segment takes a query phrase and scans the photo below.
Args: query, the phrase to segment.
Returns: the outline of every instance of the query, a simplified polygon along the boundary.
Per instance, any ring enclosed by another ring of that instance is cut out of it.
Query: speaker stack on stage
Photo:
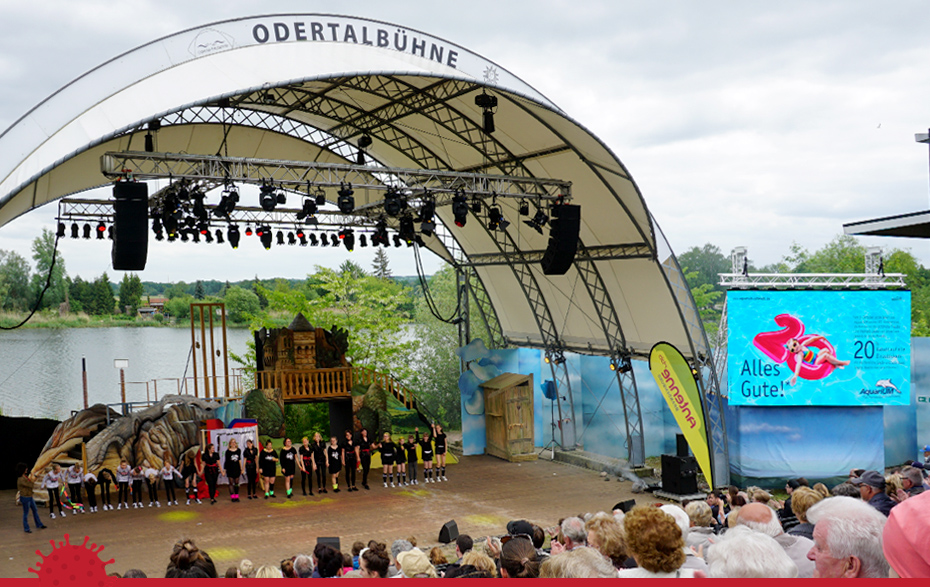
[[[148,222],[148,191],[147,184],[143,182],[117,182],[113,189],[114,201],[113,205],[114,211],[113,236],[111,255],[113,268],[117,270],[136,271],[144,270],[147,258]]]
[[[683,435],[679,434],[676,437],[676,455],[663,454],[661,458],[662,476],[662,488],[653,494],[657,496],[680,502],[686,499],[701,499],[706,495],[698,492],[697,479],[698,466],[695,458],[689,454],[688,445]]]

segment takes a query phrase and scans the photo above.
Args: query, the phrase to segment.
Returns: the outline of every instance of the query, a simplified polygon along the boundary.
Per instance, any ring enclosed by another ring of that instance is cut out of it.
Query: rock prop
[[[285,436],[285,422],[283,402],[280,390],[260,390],[256,389],[248,393],[244,400],[245,417],[257,420],[260,436],[269,436],[277,438]]]
[[[362,385],[353,390],[353,407],[355,414],[355,429],[368,428],[371,438],[380,439],[384,432],[391,431],[392,423],[392,418],[387,408],[388,404],[387,394],[379,384],[375,383],[366,388]],[[360,396],[355,394],[361,392]]]

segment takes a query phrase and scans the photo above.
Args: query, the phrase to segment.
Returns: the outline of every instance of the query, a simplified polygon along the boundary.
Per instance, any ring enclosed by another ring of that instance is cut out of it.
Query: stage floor
[[[40,516],[49,529],[23,533],[20,507],[14,504],[15,491],[0,491],[0,510],[3,522],[0,532],[0,577],[36,577],[27,570],[40,559],[34,551],[50,552],[49,540],[62,540],[67,532],[73,545],[84,540],[105,545],[101,560],[116,559],[107,572],[139,568],[151,577],[163,577],[174,542],[188,536],[211,555],[221,576],[226,568],[247,557],[256,565],[279,564],[282,559],[303,553],[310,554],[318,536],[339,536],[344,551],[350,551],[353,541],[375,539],[388,543],[413,535],[424,550],[437,544],[439,530],[444,523],[454,518],[460,531],[474,538],[504,534],[507,520],[524,518],[548,528],[562,517],[610,509],[615,503],[636,497],[639,504],[656,501],[650,494],[632,495],[630,481],[605,480],[593,471],[543,460],[516,464],[488,456],[472,456],[446,469],[450,481],[406,488],[383,489],[380,472],[372,471],[370,491],[303,497],[298,488],[292,500],[281,497],[230,503],[225,487],[221,489],[222,500],[215,504],[185,506],[179,494],[179,506],[108,511],[49,520],[47,509],[40,509]],[[277,479],[276,495],[283,494],[283,480]]]

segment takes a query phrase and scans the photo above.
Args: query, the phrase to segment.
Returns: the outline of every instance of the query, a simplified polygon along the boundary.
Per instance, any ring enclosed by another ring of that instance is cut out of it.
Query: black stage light
[[[208,234],[210,230],[209,228],[209,224],[205,222],[199,222],[197,228],[201,235],[206,235]]]
[[[304,233],[303,229],[298,227],[296,231],[296,238],[301,239],[305,237],[305,233]]]
[[[252,236],[253,232],[251,226],[247,225],[245,232],[245,235],[248,236]]]
[[[216,229],[215,233],[215,237],[218,244],[224,244],[224,238],[223,233],[221,229]]]
[[[326,203],[326,198],[325,191],[320,187],[316,192],[314,198],[317,206],[324,206]]]
[[[107,232],[107,236],[109,240],[113,240],[114,233],[114,229],[113,225],[112,225],[108,227]]]
[[[299,244],[302,247],[306,247],[308,244],[305,234],[303,232],[299,232],[298,234]]]
[[[393,233],[393,242],[395,247],[400,247],[402,246],[402,242],[399,235],[395,233],[394,235]]]
[[[66,236],[66,227],[64,223],[60,222],[59,222],[57,226],[57,230],[56,235],[57,238],[62,238]]]
[[[430,237],[434,235],[436,225],[434,221],[427,221],[420,224],[420,231],[424,236]]]
[[[204,238],[207,243],[211,243],[213,242],[213,238],[212,234],[208,231],[204,233],[202,233],[204,237]]]
[[[372,140],[369,135],[365,134],[360,137],[358,144],[357,164],[361,166],[361,165],[365,165],[365,150],[372,144]]]
[[[197,188],[191,193],[191,197],[193,200],[193,215],[201,222],[205,222],[208,218],[208,213],[204,204],[205,194]]]
[[[399,228],[399,235],[401,239],[409,244],[414,241],[416,237],[413,218],[408,213],[400,219]]]
[[[145,152],[150,152],[148,153],[154,152],[155,149],[154,144],[154,138],[152,133],[146,133],[144,140],[144,148]]]
[[[276,203],[282,205],[286,203],[286,194],[284,190],[283,189],[279,189],[276,195]]]
[[[354,231],[351,229],[344,229],[339,232],[339,237],[342,241],[346,249],[350,252],[354,250],[355,240]]]
[[[359,237],[359,246],[363,248],[367,247],[367,239],[365,234],[361,234]]]
[[[372,236],[372,242],[373,246],[381,245],[385,247],[389,246],[389,237],[388,235],[386,221],[382,218],[377,222],[374,234]]]
[[[190,232],[192,240],[195,244],[200,242],[200,232],[196,230],[195,230],[190,231]]]
[[[80,233],[80,229],[79,225],[75,222],[71,224],[71,238],[75,239],[79,238]]]
[[[531,220],[524,221],[525,224],[536,230],[539,234],[543,234],[543,227],[547,224],[549,220],[548,216],[543,210],[539,209]]]
[[[103,222],[99,222],[97,226],[97,240],[103,240],[106,238],[106,234],[107,227]]]
[[[464,193],[458,192],[453,196],[452,203],[452,209],[455,225],[459,227],[463,227],[466,225],[468,212],[468,207]]]
[[[475,215],[480,214],[482,208],[482,204],[480,199],[476,196],[474,196],[471,202],[471,210]]]
[[[384,209],[387,214],[392,217],[396,217],[402,213],[407,207],[407,203],[398,190],[394,188],[388,188],[384,201]]]
[[[240,239],[240,233],[237,225],[230,225],[227,230],[227,239],[233,249],[237,249],[239,245]]]
[[[318,239],[316,234],[312,233],[310,234],[309,235],[309,239],[310,245],[315,247],[318,246]]]
[[[317,205],[313,199],[308,198],[303,201],[302,210],[297,213],[296,216],[298,220],[304,220],[308,218],[312,217],[317,213],[318,209]]]
[[[326,233],[321,233],[320,236],[320,245],[323,247],[328,247],[329,245],[329,241],[328,237]]]
[[[283,231],[280,230],[276,232],[277,245],[282,246],[285,244],[285,240]]]
[[[260,205],[262,209],[268,212],[273,211],[278,203],[274,193],[274,187],[266,183],[260,186]]]
[[[349,214],[353,212],[355,208],[354,191],[350,184],[342,184],[340,189],[338,192],[338,197],[337,204],[340,211],[344,214]]]
[[[188,231],[185,229],[183,229],[179,231],[180,236],[180,240],[183,242],[188,242],[189,240]]]
[[[334,247],[338,247],[339,243],[339,239],[337,235],[335,233],[331,233],[330,235],[331,241],[331,245]]]
[[[493,231],[501,229],[501,224],[503,217],[500,208],[496,206],[489,207],[488,216],[488,228]]]
[[[90,239],[91,237],[91,227],[89,223],[85,223],[83,227],[82,235],[84,239]]]
[[[270,250],[273,240],[273,235],[271,230],[269,226],[264,226],[259,229],[258,233],[262,244],[266,250]]]
[[[417,219],[418,222],[431,222],[434,218],[436,205],[432,196],[426,195],[419,211],[419,215]]]
[[[475,104],[481,108],[483,113],[483,128],[486,134],[491,134],[495,131],[494,116],[494,110],[498,105],[498,99],[496,96],[485,93],[475,96]]]
[[[522,216],[529,216],[529,203],[525,199],[521,199],[519,206],[519,214]]]
[[[288,245],[293,246],[297,244],[296,236],[293,232],[289,232],[288,231],[287,236]]]

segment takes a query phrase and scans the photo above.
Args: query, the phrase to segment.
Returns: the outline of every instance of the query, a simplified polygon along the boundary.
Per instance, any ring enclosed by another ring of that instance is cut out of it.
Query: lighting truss
[[[802,274],[758,273],[732,273],[730,274],[718,274],[720,279],[719,284],[730,289],[802,289],[823,288],[828,289],[835,288],[839,289],[858,288],[874,289],[901,288],[906,287],[904,274],[887,273],[883,275],[875,274],[816,273]]]

